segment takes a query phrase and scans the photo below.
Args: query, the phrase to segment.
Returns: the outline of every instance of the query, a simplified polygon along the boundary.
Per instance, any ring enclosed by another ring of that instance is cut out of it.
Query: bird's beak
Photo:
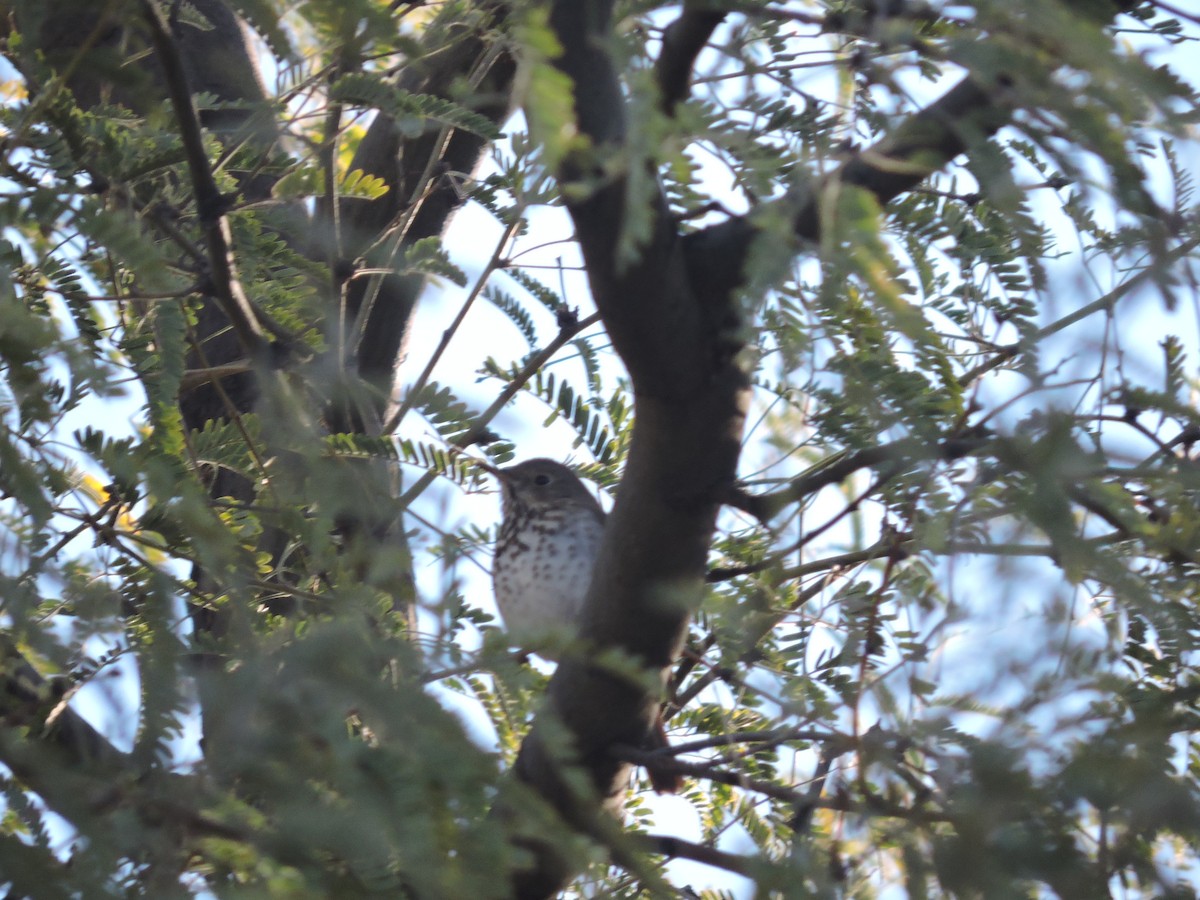
[[[508,476],[507,472],[503,469],[498,468],[486,462],[480,460],[472,459],[471,462],[477,468],[488,473],[503,482],[507,480]]]

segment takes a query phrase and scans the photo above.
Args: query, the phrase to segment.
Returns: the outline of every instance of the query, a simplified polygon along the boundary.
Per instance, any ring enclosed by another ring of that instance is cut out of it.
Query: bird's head
[[[567,466],[550,459],[538,458],[500,469],[489,468],[490,472],[496,476],[502,488],[502,502],[506,515],[513,505],[541,509],[578,503],[599,509],[598,503],[578,476]]]

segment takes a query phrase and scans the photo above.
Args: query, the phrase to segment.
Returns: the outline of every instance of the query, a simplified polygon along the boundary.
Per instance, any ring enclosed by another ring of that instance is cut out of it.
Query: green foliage
[[[542,161],[548,171],[556,171],[560,162],[570,153],[586,151],[585,141],[574,127],[574,113],[570,79],[552,64],[563,51],[549,25],[546,9],[528,4],[512,27],[514,43],[522,57],[521,62],[527,74],[524,87],[525,96],[520,98],[529,120],[530,134],[542,157]]]
[[[504,313],[516,326],[531,349],[537,345],[537,332],[533,317],[513,296],[497,288],[489,286],[484,292],[484,297]]]
[[[503,371],[493,360],[488,360],[484,367],[488,375],[510,384],[519,383],[522,391],[533,394],[552,409],[543,422],[543,428],[561,418],[576,432],[574,446],[585,445],[598,464],[610,464],[614,459],[614,443],[606,409],[602,402],[581,397],[568,381],[557,379],[553,372],[545,373],[539,369],[530,380],[521,378],[522,370],[518,367]],[[586,361],[591,355],[593,350],[584,342],[581,353]]]
[[[0,101],[0,680],[1,889],[16,897],[505,897],[526,837],[553,843],[583,872],[566,896],[662,897],[659,852],[569,830],[508,774],[549,685],[548,666],[513,653],[491,613],[486,572],[495,508],[481,460],[572,454],[581,474],[616,496],[640,412],[665,405],[690,430],[691,397],[636,396],[600,325],[586,329],[585,273],[598,291],[636,266],[665,208],[685,235],[744,209],[756,231],[736,321],[703,321],[736,344],[755,388],[745,435],[698,435],[697,440],[741,441],[741,485],[708,485],[728,500],[711,547],[709,588],[667,682],[665,718],[690,772],[682,799],[698,822],[698,846],[658,844],[742,873],[762,896],[1192,896],[1200,833],[1200,608],[1200,433],[1195,316],[1197,90],[1180,58],[1198,35],[1148,5],[1113,25],[1089,16],[1095,3],[984,2],[944,9],[845,2],[732,10],[697,60],[692,96],[666,114],[654,67],[674,6],[622,4],[614,34],[590,47],[615,62],[627,107],[620,146],[592,146],[545,6],[520,3],[447,75],[491,6],[233,0],[286,71],[268,104],[199,93],[202,158],[184,140],[158,74],[143,78],[142,23],[118,3],[121,59],[98,28],[94,55],[54,53],[42,3],[11,3],[5,54],[21,74]],[[969,151],[890,203],[836,176],[966,74],[1017,115],[994,135],[969,111],[952,124]],[[358,325],[378,302],[407,323],[398,294],[356,293],[364,259],[414,289],[434,281],[447,301],[404,348],[421,375],[361,382]],[[611,255],[579,274],[559,212],[612,185]],[[476,64],[502,51],[514,54],[524,121],[497,125]],[[397,169],[421,190],[397,199],[396,171],[351,166],[371,113],[393,119]],[[414,224],[453,194],[493,219],[471,235],[430,236]],[[441,140],[494,146],[491,169],[459,172],[416,154]],[[625,809],[628,832],[678,832],[638,774]],[[246,298],[266,350],[214,320],[233,294]],[[613,653],[595,671],[632,684],[645,673]],[[182,3],[177,24],[208,35],[207,4]],[[361,235],[350,227],[378,201],[397,204]],[[207,172],[222,196],[202,209],[192,185]],[[810,213],[819,241],[797,244],[795,209]],[[743,896],[719,873],[694,896]],[[553,752],[570,754],[564,731],[548,723]],[[329,176],[343,205],[323,208]],[[711,285],[691,284],[699,310]],[[109,742],[92,746],[84,718]]]
[[[322,196],[325,191],[325,172],[319,165],[302,165],[296,167],[274,184],[273,193],[281,199]],[[389,189],[383,179],[364,173],[360,168],[346,174],[339,182],[337,188],[338,196],[343,198],[373,200],[385,195]]]
[[[331,98],[340,102],[377,109],[396,119],[396,128],[403,134],[412,136],[420,134],[426,130],[430,121],[470,131],[490,140],[498,138],[500,133],[488,119],[458,104],[437,96],[411,93],[397,87],[386,78],[372,73],[356,73],[339,78],[331,87]]]
[[[405,250],[402,271],[406,273],[426,275],[439,275],[461,288],[467,283],[467,277],[458,266],[453,263],[443,249],[438,238],[426,238],[412,243]]]
[[[424,385],[416,395],[407,398],[407,404],[421,411],[424,416],[448,442],[452,443],[463,435],[472,425],[475,417],[465,403],[458,399],[450,388],[432,382]]]
[[[269,0],[237,0],[230,4],[253,28],[267,43],[277,58],[288,63],[295,63],[300,58],[286,29],[282,26],[280,10]]]

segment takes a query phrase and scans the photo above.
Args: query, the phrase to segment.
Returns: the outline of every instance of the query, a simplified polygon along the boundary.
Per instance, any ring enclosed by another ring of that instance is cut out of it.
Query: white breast
[[[531,523],[518,532],[519,546],[495,558],[493,575],[497,604],[514,643],[527,645],[569,639],[574,635],[603,533],[603,523],[590,516],[574,515],[560,519],[540,519],[539,523],[549,526],[543,531]]]

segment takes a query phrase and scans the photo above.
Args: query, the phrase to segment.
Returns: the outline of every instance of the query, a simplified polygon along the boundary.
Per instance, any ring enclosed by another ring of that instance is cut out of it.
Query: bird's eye
[[[534,477],[534,483],[540,486],[544,486],[549,484],[551,480],[550,476],[544,474],[540,474]]]

